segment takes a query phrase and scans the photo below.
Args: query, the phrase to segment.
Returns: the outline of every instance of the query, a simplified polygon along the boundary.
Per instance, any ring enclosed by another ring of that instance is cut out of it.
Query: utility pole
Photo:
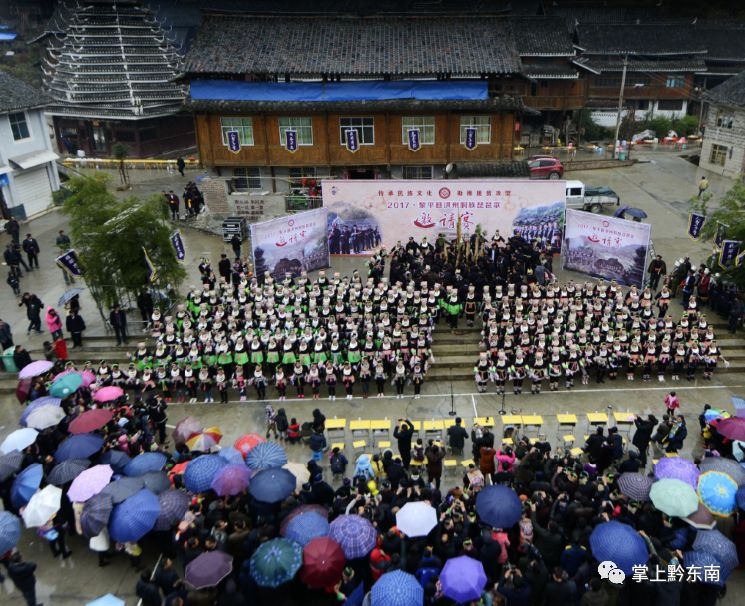
[[[628,55],[624,55],[624,60],[621,84],[619,94],[615,134],[613,141],[613,158],[617,158],[616,147],[616,142],[618,141],[620,129],[623,104],[623,100],[626,77],[628,61]]]

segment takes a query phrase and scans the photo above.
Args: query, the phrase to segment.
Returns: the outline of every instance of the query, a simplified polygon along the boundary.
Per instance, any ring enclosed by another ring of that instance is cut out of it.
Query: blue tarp
[[[15,32],[1,31],[0,32],[0,41],[11,41],[16,39],[17,38],[17,34]]]
[[[264,101],[357,101],[407,99],[428,100],[475,100],[488,99],[488,81],[372,81],[317,83],[265,83],[218,80],[193,80],[191,84],[191,98],[195,100]]]

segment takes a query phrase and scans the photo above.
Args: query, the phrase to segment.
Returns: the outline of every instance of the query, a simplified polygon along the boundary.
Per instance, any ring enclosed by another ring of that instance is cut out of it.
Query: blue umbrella
[[[155,530],[169,530],[175,524],[181,521],[189,506],[191,500],[188,494],[179,490],[169,490],[158,495],[160,510],[159,516],[155,524]]]
[[[745,510],[745,486],[739,488],[736,494],[736,503],[740,509]]]
[[[109,523],[110,537],[117,542],[124,543],[138,540],[153,529],[160,512],[159,498],[148,490],[143,489],[114,508]]]
[[[203,455],[189,462],[183,476],[184,485],[190,492],[197,493],[206,491],[210,489],[211,483],[218,471],[228,464],[226,460],[216,455]]]
[[[481,490],[478,494],[476,501],[476,510],[480,520],[495,528],[510,528],[519,521],[522,511],[521,503],[515,491],[505,486],[499,485],[491,485]]]
[[[647,564],[649,556],[645,542],[632,526],[615,521],[609,521],[596,526],[590,537],[590,545],[592,554],[598,562],[611,561],[628,576],[632,574],[634,566]]]
[[[21,535],[21,527],[20,518],[9,512],[3,510],[0,514],[0,554],[4,554],[15,547]]]
[[[722,567],[726,572],[726,576],[738,566],[739,562],[736,545],[718,530],[698,530],[692,546],[695,551],[708,553],[714,556],[720,563]]]
[[[75,479],[81,473],[87,469],[92,463],[86,459],[69,459],[56,465],[47,476],[47,483],[57,486],[61,486]]]
[[[150,472],[160,471],[167,462],[167,458],[164,454],[156,452],[144,452],[137,456],[128,463],[124,469],[124,474],[128,476],[140,476]]]
[[[309,542],[315,538],[328,535],[330,526],[327,519],[319,514],[314,512],[308,512],[307,514],[295,517],[288,525],[285,535],[287,539],[294,541],[304,547]]]
[[[93,496],[84,503],[80,518],[80,522],[84,536],[91,538],[98,535],[107,525],[110,519],[114,505],[110,495],[100,493]]]
[[[37,409],[48,405],[55,406],[60,406],[62,399],[49,396],[45,396],[33,400],[24,410],[19,420],[19,424],[26,427],[26,420],[33,411]]]
[[[216,453],[219,456],[227,461],[231,464],[238,464],[245,465],[244,459],[242,454],[239,450],[234,447],[230,446],[230,447],[223,448]]]
[[[276,467],[283,467],[288,461],[285,451],[280,445],[274,442],[267,442],[259,444],[250,451],[246,459],[246,465],[250,468],[255,470]]]
[[[49,389],[49,395],[60,398],[66,398],[75,392],[83,383],[83,378],[81,373],[69,373],[56,378]]]
[[[329,532],[329,537],[338,543],[342,548],[347,559],[355,559],[365,556],[372,551],[375,546],[378,534],[375,528],[369,520],[356,515],[341,515],[334,520],[330,525]]]
[[[77,296],[79,296],[85,290],[82,288],[75,287],[66,291],[60,298],[58,301],[58,307],[62,307],[68,302]]]
[[[59,447],[53,457],[59,462],[71,459],[78,459],[87,458],[99,451],[102,447],[104,443],[104,438],[99,435],[88,433],[73,435],[67,438]]]
[[[296,483],[295,477],[290,471],[280,468],[270,468],[261,470],[252,477],[248,490],[251,495],[258,501],[266,503],[274,503],[282,501],[290,495],[294,491]]]
[[[466,603],[479,599],[487,582],[487,578],[482,563],[478,560],[465,555],[456,558],[452,558],[447,561],[440,575],[440,579],[444,595],[459,603]]]
[[[245,464],[228,464],[218,470],[211,483],[211,488],[218,496],[232,495],[236,495],[246,490],[249,484],[251,474],[251,470],[246,467]]]
[[[125,601],[110,593],[96,599],[88,603],[84,606],[125,606]]]
[[[4,481],[19,470],[23,463],[24,455],[17,450],[13,450],[1,456],[0,457],[0,482]]]
[[[17,476],[12,485],[11,490],[11,503],[18,509],[27,504],[33,495],[39,488],[43,475],[43,466],[40,464],[32,464],[27,467]]]
[[[737,483],[728,474],[718,471],[705,471],[700,475],[698,485],[698,494],[699,498],[706,508],[713,514],[722,517],[727,517],[736,511],[737,506],[736,503],[736,495],[738,488]]]
[[[373,585],[370,596],[371,600],[370,602],[371,606],[422,606],[424,599],[424,592],[422,587],[414,576],[399,570],[385,574]]]
[[[250,559],[250,574],[259,587],[275,588],[291,580],[300,568],[302,564],[302,557],[303,551],[301,546],[284,538],[276,538],[262,543]]]
[[[144,488],[145,484],[142,477],[122,477],[104,487],[100,494],[106,494],[110,496],[114,504],[118,504],[124,501],[134,495],[139,491]]]
[[[109,450],[104,452],[100,459],[101,464],[107,464],[111,466],[115,473],[123,473],[123,472],[127,465],[132,459],[124,452],[117,450]]]
[[[166,472],[162,471],[156,471],[152,472],[149,472],[139,477],[143,480],[145,488],[158,495],[170,489],[171,485],[170,481]]]

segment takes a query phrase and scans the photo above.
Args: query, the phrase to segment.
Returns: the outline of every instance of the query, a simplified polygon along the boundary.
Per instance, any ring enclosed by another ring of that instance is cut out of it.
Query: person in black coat
[[[36,581],[35,572],[37,565],[33,562],[28,562],[23,560],[21,554],[18,552],[11,556],[8,568],[8,573],[15,586],[19,589],[26,601],[27,606],[42,606],[36,603]]]
[[[16,367],[19,371],[32,362],[31,356],[27,350],[20,345],[17,345],[13,354],[13,360]]]
[[[122,310],[118,304],[113,307],[110,313],[109,320],[112,327],[115,333],[117,345],[126,344],[127,342],[127,320],[126,313]]]
[[[411,458],[412,438],[414,434],[413,424],[407,419],[400,419],[395,427],[393,435],[396,440],[402,463],[404,468],[409,469]]]
[[[40,313],[43,308],[43,304],[37,295],[26,292],[23,295],[19,303],[19,307],[26,306],[27,317],[29,320],[29,325],[27,331],[27,336],[33,330],[40,334],[41,334],[41,322]]]
[[[180,578],[174,567],[173,559],[165,558],[156,572],[154,580],[155,582],[166,596],[174,592],[179,584]]]
[[[229,282],[232,270],[231,262],[230,261],[225,253],[223,253],[220,260],[218,264],[218,269],[219,275]]]
[[[152,296],[147,290],[142,290],[137,297],[137,306],[141,314],[143,323],[149,324],[154,310],[154,304]]]
[[[39,269],[38,255],[40,252],[40,248],[36,239],[29,233],[22,243],[22,250],[27,254],[29,268],[33,270],[34,266]]]
[[[73,343],[73,347],[82,347],[82,334],[86,327],[85,323],[82,316],[78,315],[75,311],[71,311],[68,315],[66,321],[66,329],[71,335]]]
[[[241,248],[242,240],[238,234],[234,234],[231,239],[230,242],[235,258],[241,258]]]
[[[654,415],[649,414],[646,420],[637,416],[634,421],[636,427],[636,431],[631,442],[639,450],[639,463],[645,468],[647,461],[647,453],[652,434],[658,422]]]
[[[449,444],[454,454],[462,454],[468,434],[462,424],[462,420],[460,417],[456,417],[454,425],[448,428],[447,432]]]
[[[147,569],[141,572],[140,578],[136,585],[136,594],[142,601],[142,606],[162,606],[162,599],[159,587],[156,583],[150,580],[152,574],[151,570]]]

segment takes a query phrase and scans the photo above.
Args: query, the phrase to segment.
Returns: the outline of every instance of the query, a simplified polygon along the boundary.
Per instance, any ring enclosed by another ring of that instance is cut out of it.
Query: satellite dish
[[[453,163],[448,163],[445,168],[445,173],[447,174],[451,174],[455,167]]]

